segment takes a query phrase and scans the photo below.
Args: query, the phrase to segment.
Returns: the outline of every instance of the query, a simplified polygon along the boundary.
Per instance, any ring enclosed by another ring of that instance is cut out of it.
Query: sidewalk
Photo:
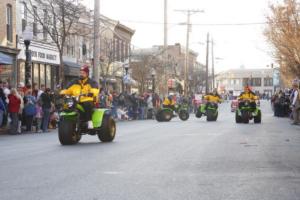
[[[4,127],[6,128],[3,127],[1,128],[0,129],[0,135],[8,134],[8,129],[9,131],[8,127]]]

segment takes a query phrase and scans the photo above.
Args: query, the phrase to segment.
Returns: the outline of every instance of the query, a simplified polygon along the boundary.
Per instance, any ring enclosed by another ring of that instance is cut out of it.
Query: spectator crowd
[[[299,117],[300,111],[300,103],[299,84],[299,80],[295,79],[292,83],[292,88],[283,90],[280,90],[273,95],[271,99],[271,102],[272,108],[274,112],[274,116],[279,117],[287,117],[291,118],[293,126],[294,125],[296,125],[300,123]]]

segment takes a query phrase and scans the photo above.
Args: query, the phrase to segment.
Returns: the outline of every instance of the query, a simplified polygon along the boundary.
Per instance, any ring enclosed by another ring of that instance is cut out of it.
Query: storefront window
[[[19,68],[19,82],[21,82],[25,83],[25,62],[21,62]]]
[[[10,80],[12,72],[12,66],[10,65],[0,65],[0,80],[4,81],[8,81],[6,82],[10,83]]]
[[[33,83],[37,83],[35,84],[39,85],[39,64],[35,63],[33,65]]]
[[[45,85],[45,65],[44,64],[40,64],[40,85],[43,85],[41,84]]]
[[[51,66],[50,65],[46,65],[46,88],[51,88]]]

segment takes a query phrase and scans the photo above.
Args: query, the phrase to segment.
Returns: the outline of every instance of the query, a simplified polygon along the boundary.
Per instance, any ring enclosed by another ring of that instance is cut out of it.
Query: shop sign
[[[57,66],[60,62],[59,59],[59,55],[58,51],[53,50],[50,48],[43,48],[35,46],[30,45],[29,48],[31,51],[31,53],[32,61],[48,63],[53,64],[57,64]],[[18,59],[26,59],[25,52],[25,48],[22,48],[22,49],[18,56]]]

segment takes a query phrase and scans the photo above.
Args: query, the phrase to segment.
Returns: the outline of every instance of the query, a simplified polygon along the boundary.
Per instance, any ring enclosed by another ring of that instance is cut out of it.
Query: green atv
[[[236,123],[249,123],[250,120],[254,119],[254,123],[261,123],[261,110],[256,106],[251,106],[251,105],[250,101],[246,100],[245,101],[241,101],[239,102],[239,106],[237,110],[236,109],[235,117]]]
[[[59,140],[62,145],[70,145],[78,143],[80,140],[82,135],[86,134],[93,135],[98,135],[99,140],[103,142],[110,142],[114,140],[116,132],[116,125],[114,120],[111,115],[110,109],[105,109],[95,108],[92,114],[93,129],[88,129],[87,121],[84,119],[83,115],[85,111],[81,104],[77,103],[80,97],[74,97],[66,96],[64,99],[64,106],[63,110],[59,113],[59,117],[58,134]]]
[[[166,122],[170,121],[173,117],[175,117],[177,116],[173,114],[174,111],[178,114],[180,119],[183,121],[184,121],[188,120],[189,116],[189,111],[188,113],[189,107],[187,104],[177,104],[179,105],[175,105],[175,107],[173,109],[168,107],[162,108],[157,111],[156,116],[156,120],[159,122]]]
[[[203,114],[204,116],[205,114],[207,121],[216,121],[218,117],[218,105],[217,103],[209,102],[208,103],[200,105],[198,109],[197,108],[196,116],[197,118],[201,118]]]

